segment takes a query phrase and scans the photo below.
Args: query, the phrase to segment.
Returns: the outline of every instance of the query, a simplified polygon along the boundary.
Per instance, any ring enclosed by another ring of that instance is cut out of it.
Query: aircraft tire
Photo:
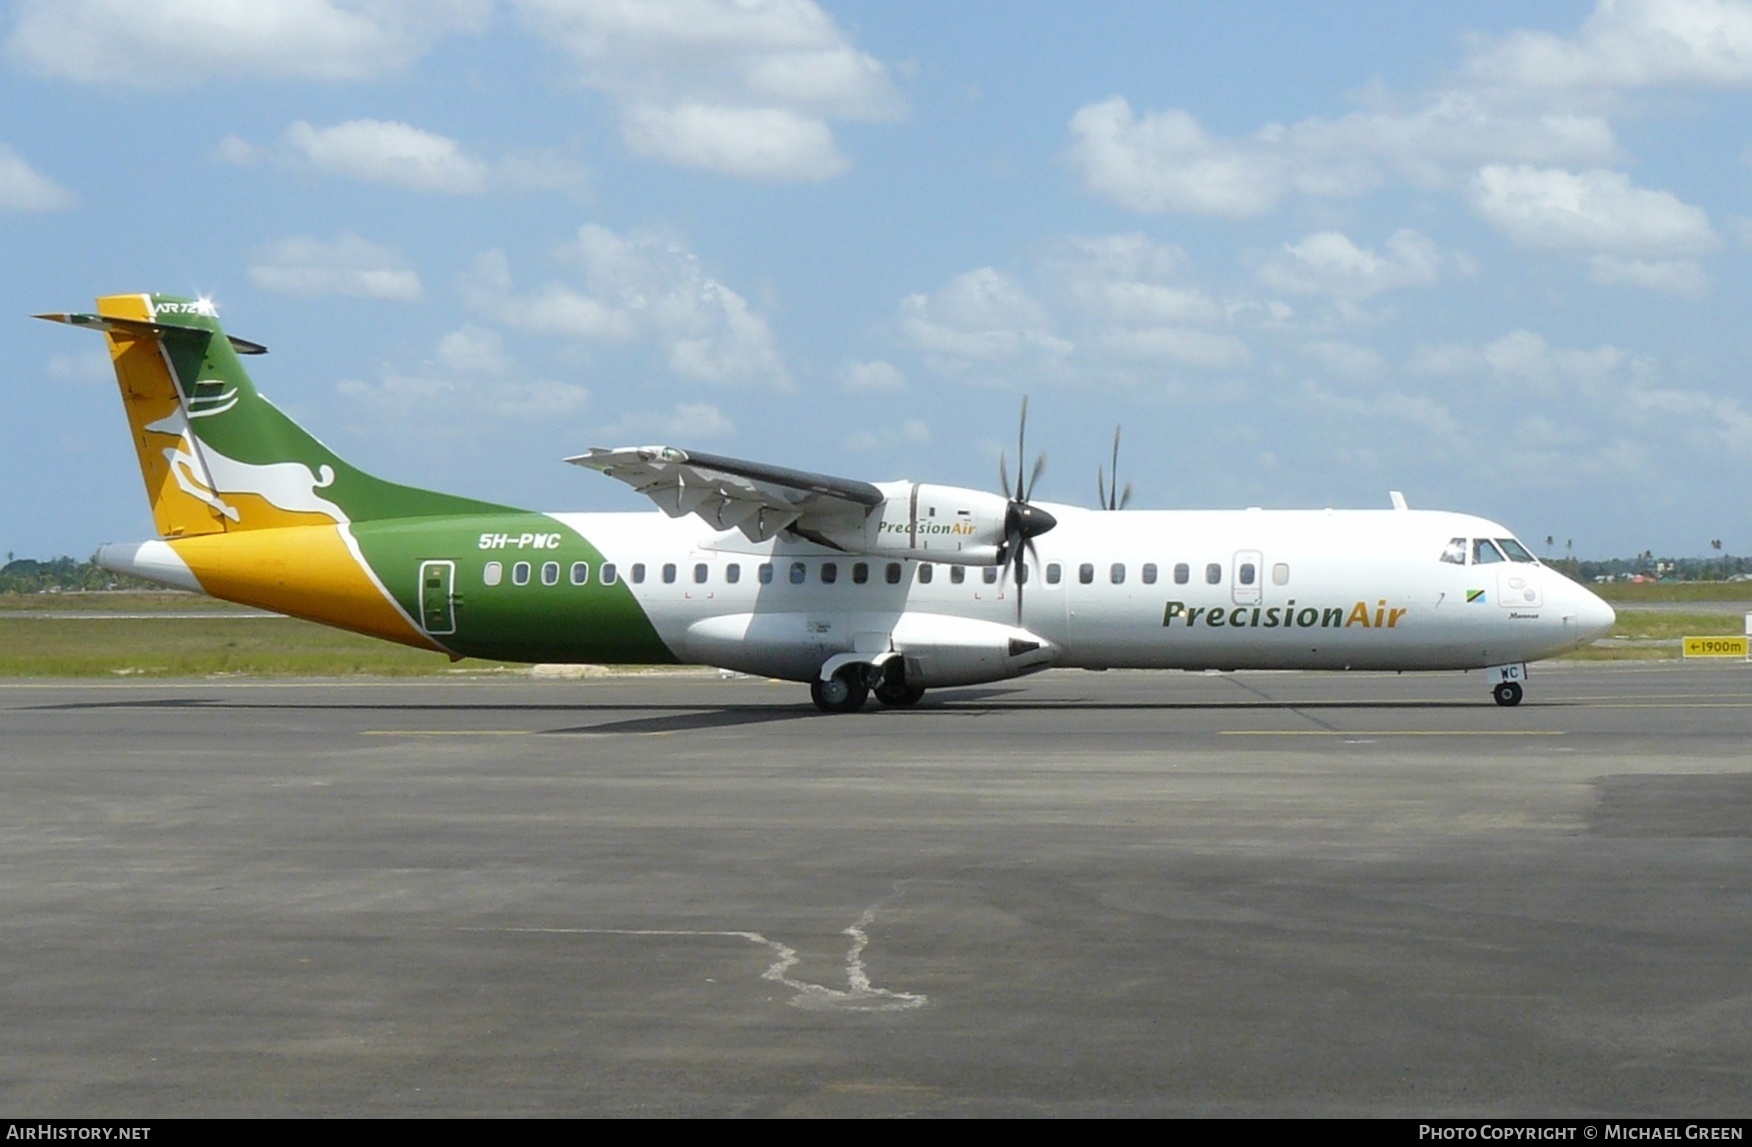
[[[1497,704],[1504,707],[1512,707],[1518,705],[1523,697],[1523,689],[1520,684],[1513,682],[1504,682],[1497,685],[1493,690],[1493,696]]]
[[[885,683],[873,690],[877,701],[887,707],[908,707],[917,704],[924,695],[925,689],[919,686],[895,686]]]
[[[855,712],[862,708],[868,698],[869,690],[863,683],[842,669],[829,681],[822,681],[818,678],[811,682],[811,698],[817,708],[826,713],[848,713]]]

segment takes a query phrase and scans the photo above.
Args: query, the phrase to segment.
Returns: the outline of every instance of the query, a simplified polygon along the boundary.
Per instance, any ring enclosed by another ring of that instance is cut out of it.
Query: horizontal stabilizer
[[[211,332],[201,328],[174,325],[142,320],[84,313],[46,313],[32,316],[36,318],[99,331],[154,337],[179,334],[208,336]],[[227,338],[236,353],[246,355],[259,355],[268,353],[263,345],[227,334]]]

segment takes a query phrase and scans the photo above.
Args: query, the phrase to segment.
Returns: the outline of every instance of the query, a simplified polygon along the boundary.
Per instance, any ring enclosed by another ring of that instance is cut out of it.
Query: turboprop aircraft
[[[238,358],[265,348],[225,334],[209,301],[140,293],[99,298],[95,313],[37,316],[105,332],[159,537],[98,550],[104,568],[437,652],[525,662],[694,663],[808,683],[816,706],[832,713],[858,710],[872,691],[883,705],[914,705],[928,689],[996,681],[1050,668],[1484,670],[1497,703],[1520,702],[1528,662],[1576,649],[1609,631],[1612,608],[1534,557],[1504,526],[1466,514],[1412,510],[1395,494],[1393,510],[1125,511],[1110,497],[1100,510],[1034,501],[1021,473],[1004,494],[908,481],[869,483],[663,446],[596,449],[567,460],[631,485],[659,507],[650,513],[541,513],[388,483],[346,463],[258,394]]]

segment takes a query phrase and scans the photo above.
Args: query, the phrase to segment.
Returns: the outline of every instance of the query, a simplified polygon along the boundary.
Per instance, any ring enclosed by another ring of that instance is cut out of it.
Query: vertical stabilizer
[[[99,298],[95,314],[58,314],[39,317],[102,330],[107,339],[157,530],[165,540],[288,526],[331,525],[396,518],[499,511],[505,507],[384,482],[349,465],[261,396],[240,363],[239,352],[257,354],[265,348],[225,335],[210,302],[164,295],[128,294]]]

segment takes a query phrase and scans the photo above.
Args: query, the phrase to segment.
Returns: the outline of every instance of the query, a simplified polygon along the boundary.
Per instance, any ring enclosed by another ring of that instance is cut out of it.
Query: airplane
[[[646,513],[543,513],[396,484],[355,469],[257,392],[239,358],[266,348],[226,334],[210,301],[154,293],[100,297],[95,312],[35,316],[105,333],[159,537],[98,550],[103,568],[451,656],[548,663],[695,664],[809,684],[814,705],[828,713],[916,704],[928,690],[1001,681],[1051,668],[1225,670],[1482,670],[1499,706],[1522,701],[1528,663],[1578,649],[1610,631],[1612,607],[1537,558],[1502,525],[1467,514],[1414,510],[1395,492],[1392,510],[1121,510],[1116,492],[1098,509],[1035,501],[1019,467],[1013,492],[1001,459],[1001,493],[903,480],[871,483],[665,446],[595,448],[567,460],[632,486],[658,506]]]

